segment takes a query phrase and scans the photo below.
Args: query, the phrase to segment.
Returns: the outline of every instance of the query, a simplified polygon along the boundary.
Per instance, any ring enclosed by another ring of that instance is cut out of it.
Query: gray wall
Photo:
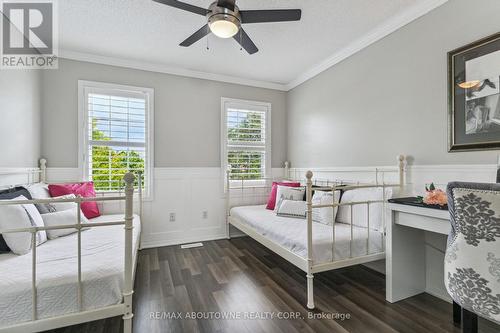
[[[286,134],[285,93],[277,91],[157,73],[61,59],[58,70],[43,71],[43,97],[42,152],[50,167],[77,167],[78,141],[78,96],[77,81],[81,79],[155,88],[155,167],[220,167],[220,121],[221,97],[225,97],[272,102],[272,167],[281,167],[286,158]]]
[[[0,76],[0,167],[32,167],[37,166],[41,148],[40,141],[41,91],[41,75],[39,70],[2,70]]]
[[[500,0],[450,0],[449,2],[340,63],[289,92],[287,99],[288,139],[288,158],[295,167],[360,166],[390,165],[395,163],[395,156],[400,153],[411,155],[413,164],[475,164],[496,162],[497,152],[447,153],[447,52],[481,38],[500,31]]]

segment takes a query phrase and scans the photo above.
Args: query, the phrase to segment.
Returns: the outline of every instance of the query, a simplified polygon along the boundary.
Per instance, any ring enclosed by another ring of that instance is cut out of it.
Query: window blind
[[[226,108],[227,142],[227,165],[230,166],[230,179],[235,180],[239,180],[243,179],[250,180],[257,180],[265,177],[266,163],[266,112],[262,111],[248,110],[241,108]]]
[[[123,188],[123,176],[129,171],[137,174],[140,170],[143,175],[143,185],[145,180],[146,164],[147,127],[146,96],[142,98],[138,96],[131,97],[126,95],[114,94],[87,93],[88,117],[88,178],[94,181],[94,185],[97,191],[116,191]]]

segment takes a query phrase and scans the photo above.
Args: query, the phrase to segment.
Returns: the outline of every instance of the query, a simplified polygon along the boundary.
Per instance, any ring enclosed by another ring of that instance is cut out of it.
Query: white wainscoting
[[[141,248],[157,247],[226,238],[225,219],[225,195],[223,191],[223,184],[221,169],[217,167],[207,167],[205,168],[154,168],[154,192],[152,198],[144,202],[143,211],[143,228],[141,244]],[[77,168],[47,168],[47,177],[49,182],[70,181],[81,179],[81,171]],[[282,177],[284,169],[280,168],[273,168],[273,177]],[[105,212],[113,212],[122,207],[114,207],[104,206]],[[231,236],[236,237],[242,235],[240,231],[232,229]],[[175,221],[170,221],[171,213],[175,214]]]
[[[35,180],[38,180],[39,174],[34,172],[39,169],[37,168],[0,168],[0,190],[5,188],[9,188],[18,184],[24,184],[32,182]]]

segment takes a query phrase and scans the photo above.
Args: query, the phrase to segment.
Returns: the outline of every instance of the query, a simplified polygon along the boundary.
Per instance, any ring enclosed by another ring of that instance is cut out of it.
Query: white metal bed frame
[[[132,333],[132,320],[133,316],[132,299],[137,257],[137,253],[133,254],[133,219],[134,183],[136,176],[130,172],[124,175],[125,189],[125,195],[103,196],[92,198],[77,197],[73,199],[40,199],[16,201],[12,200],[6,201],[0,200],[0,205],[35,204],[73,202],[77,203],[77,224],[69,225],[34,227],[0,230],[0,234],[9,233],[28,232],[32,233],[32,246],[31,250],[32,260],[32,305],[33,311],[31,321],[18,323],[0,328],[0,333],[13,333],[38,332],[122,315],[124,323],[124,333]],[[56,229],[77,229],[78,257],[78,266],[77,271],[78,277],[77,301],[79,312],[70,313],[43,319],[38,319],[37,312],[37,268],[36,257],[37,253],[36,238],[36,232],[44,230],[53,230]],[[121,303],[96,309],[84,311],[82,302],[83,294],[82,290],[81,253],[81,233],[83,228],[105,227],[116,225],[124,225],[125,242],[124,247],[125,254],[124,271],[124,286],[122,292],[123,299]],[[118,201],[125,201],[125,213],[123,221],[87,223],[82,223],[81,214],[81,203],[89,201],[101,202]],[[21,171],[12,171],[0,172],[0,176],[9,175],[28,175],[28,185],[38,181],[46,183],[47,177],[46,159],[40,159],[40,167]],[[142,219],[142,178],[139,172],[138,183],[139,215]],[[18,186],[27,184],[11,185]]]
[[[375,178],[375,183],[348,185],[343,181],[336,181],[325,180],[319,181],[328,185],[313,189],[316,190],[350,190],[364,188],[382,188],[383,199],[359,202],[337,203],[318,205],[313,205],[312,201],[313,183],[313,171],[307,171],[305,175],[306,179],[307,224],[307,258],[300,256],[279,244],[264,236],[235,217],[230,215],[231,204],[230,191],[245,188],[245,181],[236,181],[239,186],[231,186],[230,169],[226,172],[226,228],[227,238],[230,239],[230,233],[229,226],[232,225],[297,267],[306,273],[307,283],[307,306],[310,310],[315,308],[314,299],[313,282],[314,274],[349,266],[385,259],[385,239],[386,217],[385,209],[386,203],[386,188],[402,188],[405,181],[406,158],[402,154],[397,157],[398,164],[396,170],[380,169],[374,168]],[[351,210],[350,254],[350,258],[335,260],[335,217],[332,226],[332,262],[315,263],[313,256],[312,219],[312,210],[320,208],[331,208],[349,205]],[[353,230],[352,211],[354,205],[366,205],[368,219],[367,224],[366,255],[352,257],[352,250]],[[370,237],[370,204],[382,203],[383,207],[382,214],[383,232],[382,251],[374,253],[369,253]],[[385,183],[384,175],[391,172],[397,172],[399,176],[399,182],[395,184]],[[285,161],[285,179],[289,179],[289,163]],[[358,170],[346,170],[336,172],[361,172]],[[266,185],[260,187],[270,187],[266,179]],[[259,187],[252,184],[252,188]],[[380,183],[380,174],[382,179]]]

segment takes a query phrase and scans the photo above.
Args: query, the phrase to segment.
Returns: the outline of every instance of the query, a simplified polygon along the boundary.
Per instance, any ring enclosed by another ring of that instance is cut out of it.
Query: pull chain
[[[242,30],[240,27],[239,31],[240,37],[240,51],[244,50],[243,49],[242,42]]]
[[[210,50],[209,46],[209,42],[210,32],[208,24],[207,27],[207,33],[206,46],[206,50]]]

